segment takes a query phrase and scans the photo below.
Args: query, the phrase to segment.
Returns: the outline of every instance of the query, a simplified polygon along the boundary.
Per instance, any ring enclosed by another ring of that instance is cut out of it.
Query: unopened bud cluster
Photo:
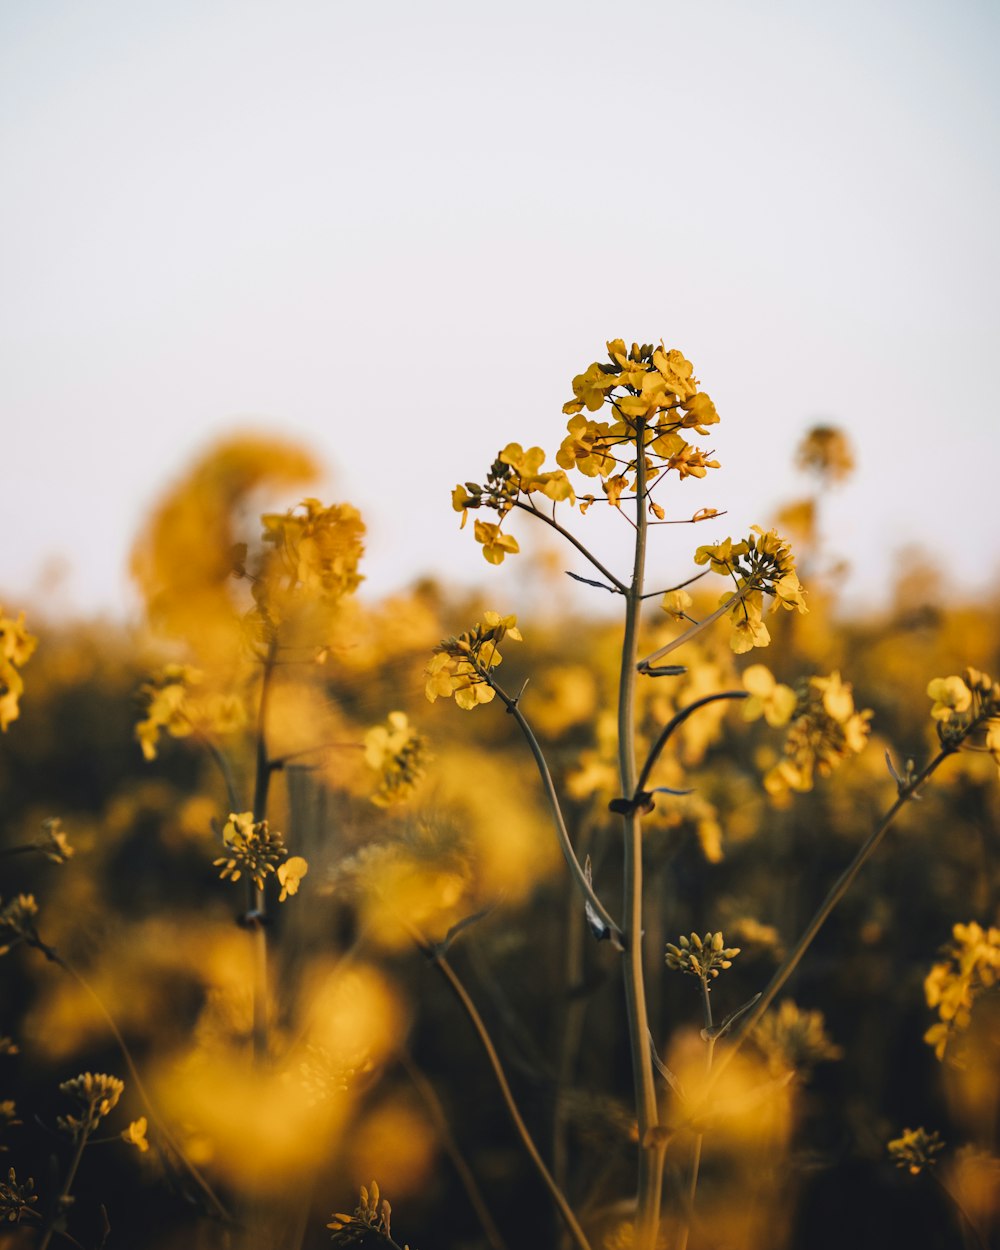
[[[724,946],[723,934],[719,932],[710,932],[702,936],[692,932],[689,936],[680,936],[677,945],[669,942],[666,946],[666,963],[669,968],[693,975],[707,981],[716,978],[721,970],[730,968],[733,960],[740,952],[740,948],[729,948]]]
[[[58,1127],[77,1141],[88,1136],[116,1105],[124,1089],[124,1084],[120,1079],[113,1076],[88,1072],[60,1084],[59,1091],[77,1103],[80,1114],[56,1118]]]

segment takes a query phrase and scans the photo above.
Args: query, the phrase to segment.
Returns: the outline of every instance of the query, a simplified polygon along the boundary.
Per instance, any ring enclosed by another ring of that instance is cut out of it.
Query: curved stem
[[[577,887],[587,902],[607,928],[615,944],[621,946],[622,930],[612,918],[594,891],[575,853],[564,819],[552,776],[538,740],[520,709],[517,699],[510,696],[497,683],[490,670],[481,667],[473,661],[476,670],[501,699],[507,710],[514,718],[525,738],[538,769],[563,854]]]
[[[488,1057],[509,1115],[524,1147],[559,1210],[573,1241],[580,1250],[592,1250],[589,1243],[565,1197],[546,1166],[516,1104],[499,1057],[486,1026],[463,984],[445,955],[434,949],[423,947],[447,981],[473,1026]]]
[[[714,693],[703,697],[679,711],[664,727],[648,755],[636,785],[636,790],[633,799],[644,790],[650,774],[656,762],[673,733],[697,710],[713,702],[725,700],[740,700],[748,698],[748,691],[726,691]]]
[[[514,506],[529,513],[552,528],[564,538],[590,562],[615,588],[619,593],[626,594],[625,584],[607,569],[573,534],[532,504],[517,500]]]
[[[452,1135],[445,1110],[431,1082],[415,1063],[410,1055],[404,1050],[400,1055],[399,1062],[425,1104],[437,1131],[439,1142],[453,1165],[472,1207],[480,1222],[487,1241],[494,1250],[507,1250],[506,1245],[492,1217],[473,1174]]]

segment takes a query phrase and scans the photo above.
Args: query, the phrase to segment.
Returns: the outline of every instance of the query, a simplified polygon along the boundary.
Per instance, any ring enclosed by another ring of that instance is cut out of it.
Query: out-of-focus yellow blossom
[[[140,1153],[146,1153],[149,1149],[149,1143],[147,1139],[147,1119],[143,1116],[131,1122],[127,1128],[121,1134],[121,1139],[127,1143],[136,1147]]]
[[[944,1147],[944,1142],[940,1140],[940,1134],[936,1131],[929,1134],[922,1126],[915,1129],[905,1128],[899,1138],[889,1141],[886,1149],[898,1168],[904,1168],[913,1175],[919,1174],[923,1169],[934,1165],[937,1161],[935,1157]]]
[[[827,776],[846,759],[863,751],[868,739],[871,710],[856,711],[850,685],[843,683],[838,672],[828,677],[813,676],[800,685],[797,691],[797,700],[784,746],[784,756],[764,777],[765,788],[777,801],[786,801],[790,791],[806,792],[812,788],[815,775]]]
[[[934,1048],[937,1059],[942,1060],[953,1035],[968,1028],[974,1002],[982,993],[995,987],[1000,977],[1000,928],[992,927],[985,929],[974,921],[967,924],[955,923],[952,932],[953,941],[943,950],[944,958],[933,965],[925,979],[924,988],[927,1005],[937,1011],[939,1019],[924,1035],[924,1040]]]
[[[42,836],[36,844],[38,850],[42,852],[49,861],[58,864],[66,863],[76,853],[61,825],[61,819],[57,817],[43,819],[42,826]]]
[[[245,871],[259,889],[263,888],[265,878],[276,871],[277,865],[285,859],[287,854],[282,835],[276,831],[271,831],[267,820],[255,822],[251,811],[240,813],[231,813],[224,827],[223,840],[229,854],[213,861],[214,866],[221,868],[220,877],[237,882]]]
[[[0,955],[6,954],[14,947],[23,942],[37,940],[34,921],[39,909],[33,894],[19,894],[0,907]]]
[[[289,897],[297,894],[301,882],[308,872],[308,863],[302,856],[291,856],[277,867],[277,876],[281,889],[279,896],[279,902],[283,902]]]
[[[37,645],[37,639],[26,631],[24,612],[15,620],[6,616],[0,604],[0,731],[6,732],[8,725],[20,715],[19,701],[24,689],[23,679],[19,671],[30,659]]]
[[[764,664],[755,664],[746,669],[743,674],[743,685],[750,695],[743,705],[743,716],[748,722],[758,719],[763,715],[770,725],[777,727],[787,724],[796,709],[797,697],[793,689],[776,681],[769,669]]]
[[[359,511],[350,504],[335,504],[325,507],[316,498],[306,498],[298,507],[283,514],[263,514],[263,541],[273,546],[278,568],[265,568],[264,575],[268,582],[266,610],[274,611],[284,596],[282,586],[290,586],[293,593],[299,592],[335,601],[355,590],[363,579],[357,567],[364,551],[363,541],[365,527]]]
[[[675,619],[680,620],[687,618],[688,611],[694,603],[691,596],[686,590],[676,589],[665,593],[661,602],[662,610]]]
[[[425,694],[430,703],[441,697],[454,697],[458,707],[470,710],[479,704],[491,702],[496,693],[485,676],[503,661],[497,645],[506,638],[521,642],[522,637],[516,626],[516,615],[501,617],[497,612],[485,612],[483,623],[477,623],[470,632],[444,640],[438,644],[426,670]]]
[[[386,807],[406,800],[423,776],[427,760],[426,739],[416,731],[403,711],[394,711],[389,714],[386,724],[374,726],[366,734],[364,743],[365,763],[379,775],[379,787],[371,799],[376,805]]]
[[[844,1051],[831,1040],[826,1031],[824,1017],[822,1011],[802,1009],[791,1000],[782,1000],[778,1009],[765,1014],[753,1032],[753,1043],[764,1056],[773,1075],[777,1076],[786,1071],[793,1071],[804,1079],[818,1062],[840,1059]]]
[[[836,484],[846,479],[854,469],[855,463],[850,443],[843,431],[836,427],[825,425],[818,425],[809,430],[798,447],[795,458],[798,467],[814,474],[825,483]]]
[[[245,591],[234,577],[246,555],[240,530],[252,494],[264,487],[272,488],[310,480],[318,475],[318,465],[305,450],[288,441],[245,435],[219,442],[201,457],[181,482],[169,491],[153,513],[132,554],[132,572],[144,596],[151,624],[168,636],[185,642],[198,662],[209,671],[228,671],[242,646]]]
[[[167,664],[140,687],[140,695],[146,702],[146,715],[136,724],[134,732],[145,758],[150,761],[156,758],[161,731],[174,738],[183,738],[198,732],[213,735],[225,735],[237,732],[247,724],[248,714],[243,698],[237,693],[218,690],[200,690],[205,680],[202,671],[187,665]]]

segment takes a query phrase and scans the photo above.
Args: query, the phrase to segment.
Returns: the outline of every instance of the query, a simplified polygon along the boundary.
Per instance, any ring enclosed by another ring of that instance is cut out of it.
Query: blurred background
[[[780,734],[724,710],[690,722],[658,781],[694,794],[658,807],[647,823],[647,969],[655,1044],[679,1071],[702,1060],[697,986],[663,968],[663,943],[711,927],[744,951],[715,993],[720,1013],[739,1006],[765,984],[819,901],[897,793],[884,759],[921,764],[937,748],[926,683],[972,666],[1000,675],[993,353],[998,323],[996,7],[988,4],[692,5],[224,4],[125,5],[7,4],[0,15],[3,489],[0,605],[40,640],[24,668],[20,714],[0,740],[0,895],[36,895],[39,932],[92,989],[35,950],[10,949],[0,963],[0,1162],[36,1179],[44,1210],[66,1172],[58,1084],[87,1069],[119,1074],[127,1088],[102,1145],[84,1153],[69,1229],[88,1250],[102,1243],[101,1202],[117,1245],[319,1247],[374,1175],[394,1205],[393,1236],[421,1249],[552,1248],[561,1236],[549,1199],[523,1159],[472,1026],[398,917],[432,937],[479,910],[451,956],[494,1037],[531,1130],[601,1250],[626,1250],[636,1135],[617,955],[590,939],[552,836],[535,771],[507,716],[423,698],[431,648],[494,609],[517,613],[526,641],[504,647],[508,687],[532,680],[524,703],[549,758],[573,834],[614,914],[621,894],[611,722],[619,641],[611,598],[562,576],[587,565],[521,524],[522,555],[491,569],[449,503],[455,482],[478,480],[507,441],[557,450],[573,379],[618,335],[681,348],[721,414],[710,441],[723,468],[670,487],[671,519],[712,506],[727,516],[656,531],[649,576],[658,589],[691,575],[694,547],[773,522],[794,541],[811,613],[773,617],[769,652],[734,658],[723,632],[688,649],[680,683],[647,682],[638,711],[644,741],[690,698],[738,684],[746,663],[764,659],[783,682],[839,669],[873,717],[870,746],[812,794],[775,806],[760,779],[781,755]],[[748,1108],[707,1141],[692,1250],[984,1245],[999,1232],[997,999],[980,980],[971,1024],[942,1062],[923,1038],[936,1019],[923,985],[957,922],[997,923],[999,797],[995,762],[973,750],[947,762],[924,802],[909,808],[789,986],[789,1002],[748,1052],[731,1100]],[[274,685],[267,740],[276,768],[267,814],[310,868],[295,898],[270,889],[271,1066],[251,1065],[251,960],[242,889],[218,878],[223,822],[252,803],[259,668],[238,644],[255,599],[228,571],[262,558],[260,512],[292,508],[306,494],[357,506],[365,524],[360,588],[295,622],[298,650]],[[176,1140],[151,1123],[149,1153],[116,1137],[146,1109],[92,990],[113,1016]],[[885,1143],[920,1123],[947,1141],[936,1175],[893,1168]],[[571,524],[626,576],[632,531],[597,509]],[[421,740],[413,781],[394,792],[383,771],[412,733]],[[154,707],[173,681],[200,711],[198,734]],[[200,1170],[245,1231],[226,1231],[174,1147]],[[667,1169],[668,1202],[681,1209],[691,1140],[682,1137]],[[678,629],[653,604],[647,625],[650,650]],[[49,818],[61,819],[73,856],[52,845]],[[28,1218],[0,1246],[35,1245]],[[694,613],[714,608],[722,583],[696,594]],[[171,677],[165,663],[195,665],[199,679]]]

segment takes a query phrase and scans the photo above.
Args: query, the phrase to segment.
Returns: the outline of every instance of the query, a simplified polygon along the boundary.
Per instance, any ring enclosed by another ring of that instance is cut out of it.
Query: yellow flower
[[[679,589],[677,590],[669,591],[664,594],[661,606],[664,611],[678,621],[686,618],[688,610],[692,605],[693,601],[687,590]]]
[[[702,564],[709,563],[712,571],[724,574],[728,574],[735,565],[739,556],[746,554],[748,546],[744,540],[735,544],[731,538],[727,538],[722,542],[717,544],[703,545],[697,548],[694,558],[695,564]]]
[[[956,675],[950,677],[933,679],[928,685],[927,694],[934,702],[930,713],[935,720],[948,721],[954,713],[962,713],[968,710],[972,701],[972,694],[962,679]]]
[[[523,478],[531,478],[538,473],[545,458],[545,453],[543,449],[536,446],[525,451],[519,443],[510,443],[499,453],[499,459],[504,463],[509,465]]]
[[[747,721],[757,720],[762,714],[770,725],[777,727],[787,724],[793,715],[798,698],[791,688],[777,682],[768,668],[762,664],[754,664],[743,672],[743,684],[751,697],[743,703],[743,716]]]
[[[817,677],[811,678],[811,683],[822,695],[823,707],[827,714],[840,725],[846,725],[854,714],[854,703],[851,687],[843,683],[838,672],[834,672],[827,678]]]
[[[302,879],[308,872],[308,863],[302,856],[292,856],[277,867],[277,875],[281,888],[279,902],[285,901],[287,897],[297,894]]]
[[[513,536],[502,533],[498,524],[476,520],[474,526],[475,540],[483,545],[483,554],[485,559],[492,564],[497,565],[501,564],[507,554],[513,554],[519,552],[519,545]]]
[[[133,1145],[142,1153],[148,1152],[149,1144],[146,1136],[147,1130],[147,1119],[143,1116],[129,1124],[128,1128],[121,1133],[121,1139],[127,1143]]]
[[[0,605],[0,731],[6,732],[8,725],[20,715],[19,700],[24,688],[23,680],[18,670],[30,659],[37,645],[37,639],[26,631],[24,613],[20,613],[16,621],[5,616]]]

